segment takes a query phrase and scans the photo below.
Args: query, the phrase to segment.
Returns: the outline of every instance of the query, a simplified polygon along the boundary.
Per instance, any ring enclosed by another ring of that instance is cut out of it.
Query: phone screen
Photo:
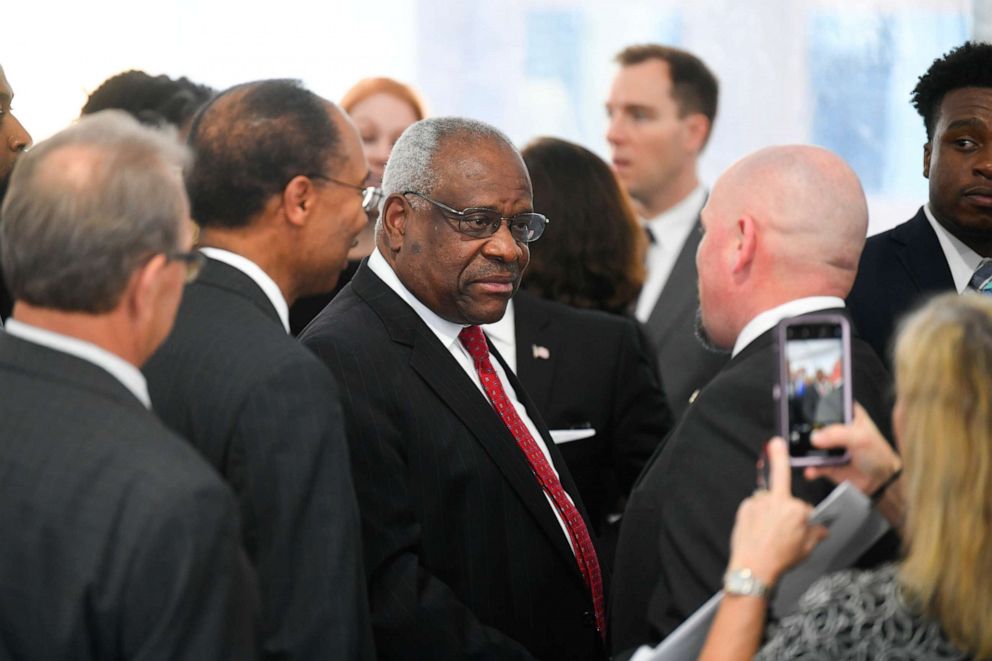
[[[847,389],[844,348],[844,329],[839,323],[820,322],[816,323],[792,323],[786,326],[784,352],[787,400],[787,437],[792,457],[816,459],[826,459],[845,456],[844,449],[824,451],[814,448],[810,443],[810,432],[831,424],[847,422],[849,415]]]

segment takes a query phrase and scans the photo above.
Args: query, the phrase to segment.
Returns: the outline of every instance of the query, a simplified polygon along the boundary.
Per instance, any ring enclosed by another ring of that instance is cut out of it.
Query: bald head
[[[795,145],[766,148],[738,161],[719,179],[709,202],[722,218],[731,221],[746,214],[755,220],[772,263],[790,272],[799,265],[825,279],[836,282],[836,288],[846,294],[854,277],[867,231],[868,215],[864,194],[856,174],[841,158],[826,149],[810,146]]]
[[[856,174],[840,157],[820,147],[794,145],[766,148],[742,159],[720,176],[702,213],[705,236],[697,257],[703,323],[711,337],[724,347],[732,346],[740,329],[758,313],[795,299],[814,296],[846,297],[853,283],[866,235],[868,218],[864,194]]]

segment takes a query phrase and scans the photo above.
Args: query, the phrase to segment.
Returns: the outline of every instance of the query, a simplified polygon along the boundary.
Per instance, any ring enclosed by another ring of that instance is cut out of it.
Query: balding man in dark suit
[[[25,154],[13,176],[0,224],[4,268],[16,302],[5,332],[0,332],[0,621],[0,657],[7,659],[83,660],[118,659],[255,659],[257,598],[252,573],[241,548],[238,511],[233,495],[201,457],[153,416],[145,382],[138,368],[170,331],[185,279],[194,277],[202,260],[190,251],[191,225],[179,171],[186,161],[185,149],[121,114],[100,114],[82,121]]]
[[[194,119],[189,137],[196,159],[186,176],[194,216],[201,227],[199,243],[208,260],[200,279],[187,289],[172,335],[145,367],[152,399],[165,423],[191,440],[233,487],[243,510],[246,547],[258,573],[262,600],[263,657],[274,659],[374,658],[361,560],[359,525],[337,388],[332,375],[314,356],[288,335],[288,305],[299,296],[331,288],[346,260],[347,250],[363,225],[375,191],[362,188],[368,170],[356,130],[338,108],[291,81],[264,81],[238,86],[220,94]]]

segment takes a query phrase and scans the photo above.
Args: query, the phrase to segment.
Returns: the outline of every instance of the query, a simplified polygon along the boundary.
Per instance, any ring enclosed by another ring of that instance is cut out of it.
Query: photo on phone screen
[[[846,319],[839,315],[824,316],[807,316],[783,320],[779,327],[780,379],[779,387],[780,431],[790,447],[791,464],[799,466],[846,462],[846,452],[842,450],[820,450],[811,445],[810,436],[813,431],[831,424],[850,422],[851,416],[849,326]]]

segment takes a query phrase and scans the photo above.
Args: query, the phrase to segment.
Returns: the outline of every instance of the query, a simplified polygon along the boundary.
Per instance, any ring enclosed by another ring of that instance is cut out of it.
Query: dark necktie
[[[971,278],[967,287],[983,294],[992,295],[992,259],[983,259]]]
[[[460,332],[459,339],[472,358],[487,397],[525,455],[539,484],[551,500],[564,522],[573,546],[579,569],[591,593],[595,612],[597,630],[605,638],[605,619],[604,600],[600,567],[595,549],[582,516],[568,496],[541,449],[533,438],[506,394],[490,360],[488,346],[482,330],[479,326],[467,326]]]

